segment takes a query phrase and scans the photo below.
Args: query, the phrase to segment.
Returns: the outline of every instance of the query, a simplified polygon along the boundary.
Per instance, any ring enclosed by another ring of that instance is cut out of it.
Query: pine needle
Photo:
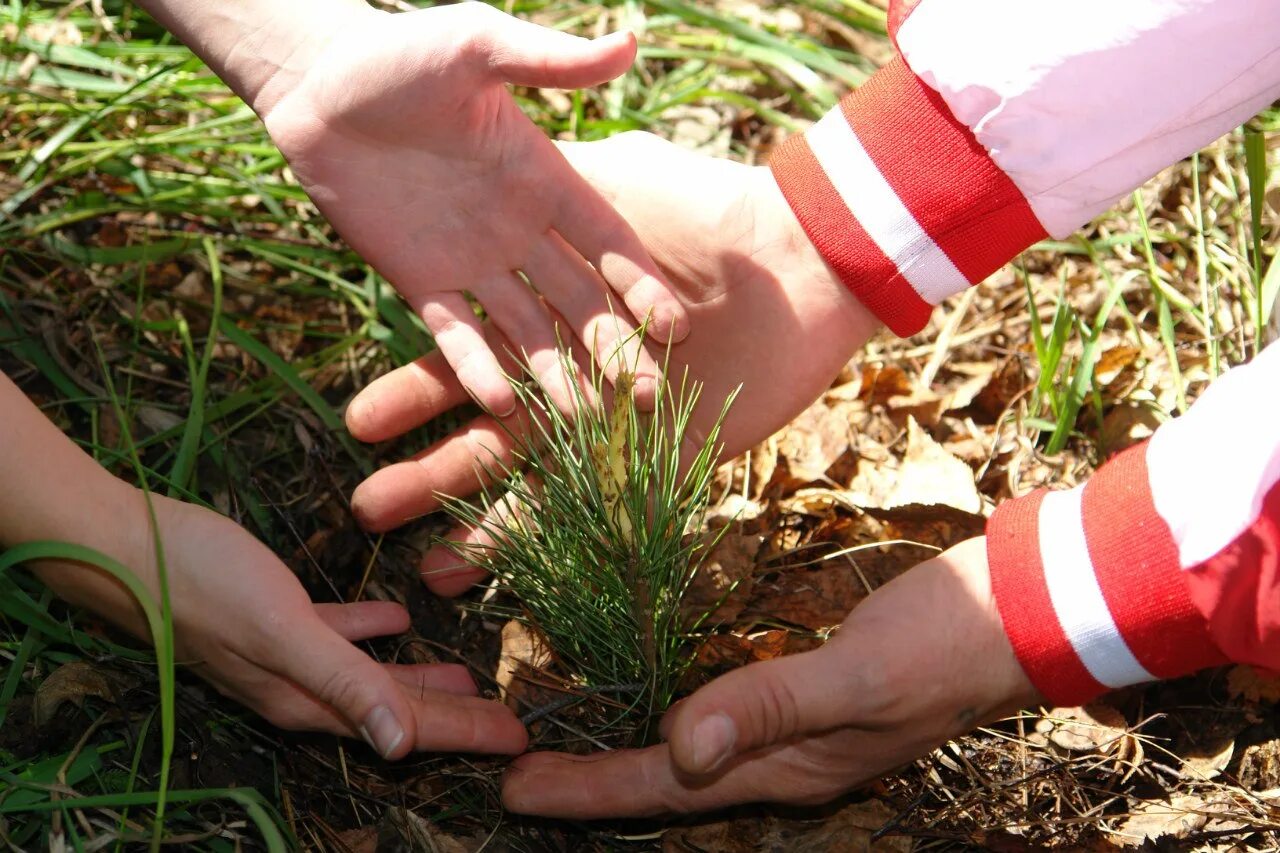
[[[710,545],[700,539],[719,448],[717,435],[733,396],[724,402],[703,446],[689,459],[685,442],[702,387],[683,373],[677,386],[668,378],[659,380],[653,413],[638,411],[633,394],[634,375],[624,369],[615,383],[611,406],[602,374],[592,370],[593,401],[579,389],[574,391],[575,415],[567,418],[535,383],[509,377],[520,403],[534,416],[528,436],[512,434],[517,446],[514,464],[488,463],[495,486],[486,489],[479,506],[445,497],[445,508],[456,520],[485,531],[487,543],[443,542],[461,559],[490,571],[519,606],[503,605],[501,597],[474,605],[487,615],[519,619],[544,635],[568,688],[588,693],[625,692],[632,703],[624,722],[614,713],[607,726],[626,737],[647,731],[649,719],[669,706],[692,659],[690,635],[707,614],[686,614],[680,604]],[[571,354],[561,353],[573,376]],[[619,685],[641,688],[621,692]]]

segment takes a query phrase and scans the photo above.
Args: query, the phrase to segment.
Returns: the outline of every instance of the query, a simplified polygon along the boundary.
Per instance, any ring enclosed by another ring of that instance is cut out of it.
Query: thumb
[[[671,757],[678,768],[693,775],[705,775],[724,765],[730,758],[802,735],[825,731],[843,725],[852,704],[848,679],[835,670],[835,660],[825,647],[802,654],[753,664],[727,673],[696,692],[673,709],[668,735]]]
[[[339,715],[385,759],[401,758],[411,750],[416,726],[413,711],[404,693],[387,670],[316,618],[307,629],[297,631],[288,644],[289,650],[280,652],[288,656],[276,661],[276,673],[294,682]]]
[[[637,47],[634,35],[629,32],[617,32],[592,40],[547,28],[509,16],[503,16],[502,24],[491,29],[482,37],[484,46],[488,51],[490,68],[506,83],[539,87],[578,88],[594,86],[611,80],[626,72],[634,61]]]

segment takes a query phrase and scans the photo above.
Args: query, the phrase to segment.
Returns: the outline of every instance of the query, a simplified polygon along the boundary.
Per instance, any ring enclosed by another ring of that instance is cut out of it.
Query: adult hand
[[[562,145],[571,163],[632,223],[684,304],[696,332],[670,348],[670,372],[677,377],[684,368],[705,387],[689,431],[696,441],[707,432],[726,396],[741,384],[741,392],[720,433],[726,457],[735,455],[774,433],[819,396],[877,325],[815,251],[767,170],[696,155],[647,134],[630,133],[603,142]],[[495,419],[483,415],[410,460],[381,469],[357,488],[352,505],[361,523],[374,530],[386,530],[439,507],[438,494],[463,495],[477,488],[491,459],[509,460],[512,441]],[[397,436],[465,402],[466,396],[443,358],[434,354],[372,382],[347,408],[347,425],[358,440],[377,441]],[[439,548],[424,558],[424,579],[439,594],[457,594],[477,580],[474,570],[452,567],[457,562],[451,553]],[[519,414],[507,420],[508,427],[520,429]]]
[[[403,665],[378,663],[352,643],[408,630],[409,614],[396,603],[313,604],[294,574],[249,533],[225,517],[196,506],[153,495],[168,576],[178,662],[187,664],[220,691],[282,728],[323,731],[364,738],[385,758],[401,758],[412,750],[455,750],[510,754],[520,753],[528,743],[524,728],[506,707],[476,697],[476,688],[465,668],[457,665]],[[94,543],[137,573],[154,593],[158,589],[154,546],[141,493],[117,481],[105,487],[114,497],[96,502],[114,515],[99,526],[111,540]],[[61,597],[96,612],[144,639],[150,639],[142,613],[133,598],[114,579],[83,565],[43,563],[37,572]],[[111,479],[98,468],[99,479]]]
[[[857,606],[827,645],[804,654],[749,665],[719,678],[674,707],[662,723],[665,743],[648,749],[581,756],[534,752],[517,759],[505,777],[503,795],[506,806],[516,812],[575,818],[638,816],[712,809],[745,802],[821,803],[922,755],[943,742],[1037,699],[1008,644],[991,591],[985,556],[985,539],[969,541],[895,579]]]
[[[380,13],[365,6],[321,19],[326,34],[259,87],[252,101],[303,187],[347,242],[388,279],[422,317],[463,388],[493,413],[510,414],[516,401],[464,292],[474,295],[516,353],[526,353],[536,376],[562,407],[573,400],[557,349],[556,330],[541,300],[560,313],[612,380],[618,368],[617,345],[628,364],[639,357],[630,319],[611,316],[610,292],[620,293],[631,316],[648,320],[656,341],[679,340],[688,332],[689,320],[628,223],[572,169],[550,140],[521,112],[507,84],[569,88],[595,85],[623,74],[634,62],[635,37],[622,32],[591,41],[523,22],[476,1],[399,14]],[[638,361],[637,375],[655,377],[657,365],[646,354]],[[651,393],[652,382],[642,382],[641,393]]]

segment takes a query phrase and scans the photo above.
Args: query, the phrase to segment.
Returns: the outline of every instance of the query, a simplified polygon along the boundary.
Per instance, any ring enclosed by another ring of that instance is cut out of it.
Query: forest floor
[[[426,593],[416,573],[417,557],[443,524],[432,518],[378,538],[353,524],[347,498],[369,470],[417,451],[450,424],[434,424],[395,444],[361,447],[341,429],[341,410],[361,386],[428,350],[431,340],[387,285],[338,241],[301,192],[255,117],[186,51],[129,4],[106,2],[9,2],[0,11],[0,367],[107,469],[131,479],[129,435],[152,482],[234,517],[284,558],[317,598],[401,600],[415,616],[411,634],[367,647],[385,661],[462,661],[492,691],[503,627]],[[726,627],[696,651],[698,677],[816,645],[869,592],[936,551],[979,533],[995,503],[1044,485],[1072,485],[1191,402],[1215,376],[1257,352],[1280,278],[1274,255],[1280,217],[1280,177],[1266,178],[1264,153],[1280,144],[1274,110],[1158,176],[1071,241],[1043,244],[936,312],[929,329],[909,340],[878,336],[821,399],[779,434],[719,470],[713,518],[733,525],[711,559],[713,570],[738,584],[719,614]],[[169,808],[167,832],[190,849],[260,849],[260,818],[277,823],[306,850],[607,850],[1274,850],[1280,848],[1280,681],[1234,667],[1112,694],[1088,708],[1038,708],[970,734],[820,810],[753,808],[671,821],[583,824],[504,815],[496,788],[503,761],[428,754],[388,766],[361,744],[278,731],[179,670],[172,787],[197,793]],[[509,11],[589,34],[626,25],[640,34],[641,60],[630,75],[595,92],[520,91],[521,105],[553,136],[588,140],[644,128],[710,154],[760,163],[783,136],[807,126],[892,54],[877,0],[580,3],[575,0],[518,0]],[[63,607],[26,574],[0,575],[0,839],[12,849],[101,849],[147,826],[159,765],[155,660],[90,617]],[[193,477],[172,483],[182,426],[199,399],[205,428]],[[257,791],[269,807],[255,816],[226,790]],[[192,374],[212,328],[218,331],[207,374]],[[210,283],[215,268],[226,286],[216,318]],[[562,736],[553,718],[534,730],[535,740]]]

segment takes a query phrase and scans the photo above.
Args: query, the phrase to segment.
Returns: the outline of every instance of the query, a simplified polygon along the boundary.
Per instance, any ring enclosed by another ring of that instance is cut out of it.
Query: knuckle
[[[786,682],[770,673],[769,677],[761,678],[755,694],[755,700],[747,706],[752,732],[758,733],[762,744],[775,743],[795,733],[798,729],[799,709],[796,699]]]
[[[338,669],[326,675],[316,688],[316,695],[324,702],[345,715],[358,703],[363,690],[361,679],[347,669]]]

